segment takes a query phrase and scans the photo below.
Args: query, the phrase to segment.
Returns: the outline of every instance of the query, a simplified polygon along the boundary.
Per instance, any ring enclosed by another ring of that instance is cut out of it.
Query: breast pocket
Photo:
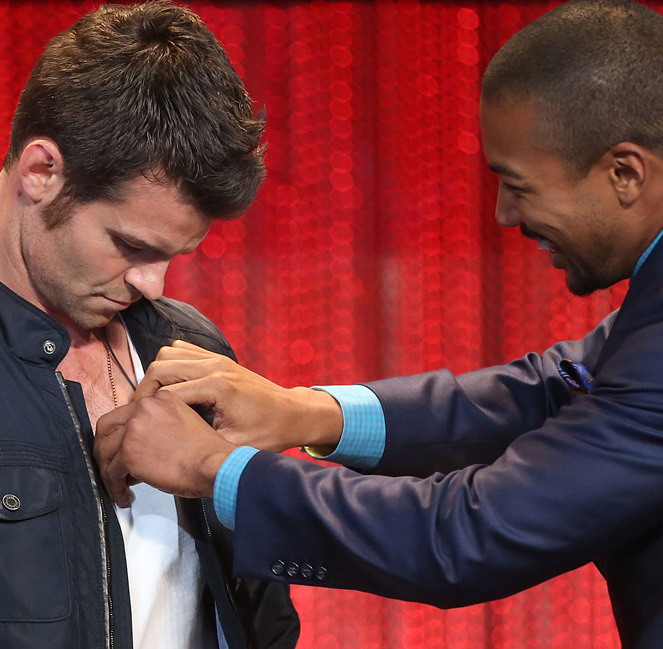
[[[59,508],[62,501],[62,473],[51,468],[28,466],[0,466],[0,622],[34,622],[59,620],[69,615],[71,607],[66,560]]]

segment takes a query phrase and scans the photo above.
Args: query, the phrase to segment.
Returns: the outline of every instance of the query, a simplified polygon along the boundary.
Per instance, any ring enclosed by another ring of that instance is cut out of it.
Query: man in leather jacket
[[[215,37],[193,12],[161,1],[132,6],[107,5],[84,17],[50,43],[23,91],[13,124],[11,143],[0,178],[0,362],[0,582],[0,647],[195,649],[259,647],[290,648],[296,644],[299,623],[285,586],[232,579],[232,536],[219,522],[207,499],[177,499],[144,485],[135,485],[131,509],[118,512],[103,489],[91,452],[95,424],[100,415],[130,401],[135,386],[161,346],[181,338],[232,358],[233,352],[217,327],[189,306],[162,298],[164,275],[173,256],[196,248],[215,219],[238,216],[251,204],[264,173],[259,142],[264,122],[253,116],[249,97]]]

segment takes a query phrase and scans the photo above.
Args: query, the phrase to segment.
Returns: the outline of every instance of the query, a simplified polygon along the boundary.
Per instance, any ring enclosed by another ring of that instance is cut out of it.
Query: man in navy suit
[[[659,649],[663,644],[663,245],[658,243],[663,231],[663,16],[629,0],[579,0],[559,6],[514,36],[492,60],[483,82],[481,122],[486,158],[500,181],[495,217],[504,227],[518,227],[550,255],[551,263],[565,272],[569,290],[581,296],[631,277],[630,288],[622,307],[580,342],[564,343],[505,365],[454,377],[447,370],[355,386],[283,389],[225,359],[183,343],[163,350],[139,390],[140,395],[155,394],[109,414],[99,422],[96,451],[107,486],[119,504],[127,504],[127,485],[139,479],[184,496],[214,495],[219,520],[236,531],[236,575],[359,590],[446,607],[462,606],[506,596],[594,560],[606,578],[624,648]],[[299,445],[348,467],[325,468],[275,453]],[[215,414],[213,429],[184,404],[211,405]]]

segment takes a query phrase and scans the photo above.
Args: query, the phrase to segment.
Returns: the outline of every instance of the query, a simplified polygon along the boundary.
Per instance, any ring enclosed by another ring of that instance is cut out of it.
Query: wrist
[[[300,434],[295,446],[311,446],[331,450],[336,447],[341,437],[343,426],[343,414],[340,406],[336,399],[326,392],[304,387],[297,387],[290,390],[300,405],[295,412],[297,419],[296,429]]]
[[[229,452],[216,452],[204,458],[201,462],[198,469],[198,490],[203,497],[211,497],[214,493],[214,486],[217,475],[221,467],[229,456]]]

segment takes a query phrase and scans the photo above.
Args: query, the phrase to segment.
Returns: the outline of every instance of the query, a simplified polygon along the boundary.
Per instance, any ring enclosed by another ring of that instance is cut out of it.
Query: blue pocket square
[[[567,358],[559,362],[557,367],[561,376],[570,388],[573,395],[575,396],[583,394],[588,394],[592,392],[594,378],[588,370],[582,364]]]

